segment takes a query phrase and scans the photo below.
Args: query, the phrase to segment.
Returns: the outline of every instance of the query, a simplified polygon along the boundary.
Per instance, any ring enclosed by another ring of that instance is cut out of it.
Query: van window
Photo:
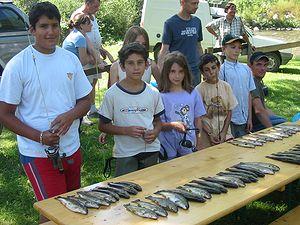
[[[13,10],[8,8],[1,8],[0,11],[0,32],[5,32],[22,31],[26,31],[26,26],[24,21],[22,17]]]

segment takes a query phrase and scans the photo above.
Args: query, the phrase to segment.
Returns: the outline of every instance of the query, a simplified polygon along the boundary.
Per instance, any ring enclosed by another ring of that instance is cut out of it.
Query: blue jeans
[[[201,81],[201,77],[200,70],[199,68],[193,68],[195,69],[191,69],[192,77],[192,84],[195,88]]]
[[[270,116],[269,117],[270,121],[272,124],[272,126],[286,122],[288,121],[284,118],[276,115],[272,115]],[[265,129],[265,126],[260,123],[261,124],[255,124],[257,125],[253,126],[253,131],[255,132],[260,130]]]

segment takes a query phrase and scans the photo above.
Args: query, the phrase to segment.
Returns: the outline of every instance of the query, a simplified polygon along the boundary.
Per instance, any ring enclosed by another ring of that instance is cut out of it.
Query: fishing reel
[[[180,145],[183,147],[189,148],[193,148],[195,147],[192,142],[193,141],[187,140],[187,131],[194,130],[199,132],[199,129],[197,128],[187,128],[185,134],[184,132],[183,139],[179,142],[179,146]]]
[[[59,146],[57,145],[55,146],[51,146],[45,149],[47,156],[52,162],[54,169],[58,169],[61,174],[62,172],[63,174],[64,170],[62,163],[61,157],[59,153]],[[63,157],[65,157],[65,153],[64,152]]]

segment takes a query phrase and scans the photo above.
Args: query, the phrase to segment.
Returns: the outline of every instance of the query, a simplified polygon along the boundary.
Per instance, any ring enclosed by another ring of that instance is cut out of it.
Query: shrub
[[[96,16],[100,27],[100,31],[104,41],[111,42],[122,40],[124,35],[126,31],[130,26],[139,24],[140,21],[141,11],[143,0],[102,0],[101,2],[100,9]],[[84,1],[72,0],[48,0],[57,6],[62,16],[62,36],[61,40],[63,40],[67,33],[68,33],[67,24],[71,15],[73,11],[80,7]],[[15,0],[14,3],[24,11],[28,14],[31,5],[37,2],[41,2],[41,0]]]
[[[259,0],[234,0],[235,4],[236,4],[239,11],[240,16],[242,16],[245,21],[251,26],[257,26],[261,28],[274,27],[274,28],[293,27],[300,27],[300,0],[267,0],[263,1]]]

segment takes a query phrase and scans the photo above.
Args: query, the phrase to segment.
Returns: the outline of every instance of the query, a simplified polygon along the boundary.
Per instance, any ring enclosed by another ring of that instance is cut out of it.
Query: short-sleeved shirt
[[[79,51],[78,48],[87,48],[87,44],[86,39],[81,32],[76,29],[73,29],[70,33],[65,39],[63,42],[62,47],[63,48],[67,50],[72,52],[80,59],[79,55]]]
[[[102,38],[99,30],[99,26],[96,18],[95,15],[91,15],[91,19],[92,27],[91,32],[88,32],[86,33],[90,41],[92,42],[94,49],[99,51],[99,49],[102,44]],[[72,13],[71,18],[71,19],[75,17],[75,15],[82,13],[84,13],[83,11],[84,7],[81,7]]]
[[[154,118],[160,116],[164,111],[164,107],[158,90],[144,82],[144,88],[139,92],[132,93],[126,90],[118,83],[116,83],[109,88],[105,94],[102,104],[99,110],[100,118],[103,122],[107,123],[112,122],[116,126],[126,127],[131,126],[140,126],[150,130],[154,129],[153,122]],[[118,158],[134,156],[142,152],[152,152],[159,151],[160,147],[159,139],[155,139],[150,145],[146,143],[143,138],[136,138],[124,135],[114,135],[114,148],[113,155]]]
[[[229,84],[223,80],[219,80],[217,84],[211,84],[204,81],[198,85],[195,89],[201,94],[206,110],[206,115],[204,116],[202,121],[209,127],[212,132],[214,136],[218,136],[223,129],[224,123],[229,111],[234,109],[238,103]],[[232,138],[231,131],[232,130],[228,129],[226,139]]]
[[[206,113],[200,94],[194,89],[190,94],[186,91],[176,92],[171,92],[161,93],[161,94],[165,109],[165,113],[161,115],[162,122],[170,123],[171,122],[182,122],[189,128],[195,128],[194,120],[199,117],[205,115]],[[159,135],[159,139],[162,147],[161,152],[166,151],[169,159],[180,155],[180,156],[188,154],[192,152],[192,149],[187,148],[180,146],[179,142],[182,140],[183,136],[184,135],[173,129],[168,131],[161,131]],[[187,140],[190,140],[195,147],[196,141],[195,130],[187,131]]]
[[[235,16],[231,22],[231,23],[228,21],[226,17],[222,17],[218,19],[212,21],[205,26],[207,27],[211,27],[217,34],[219,38],[218,37],[218,42],[219,46],[221,46],[221,42],[226,34],[230,34],[236,36],[240,36],[244,34],[245,33],[245,29],[243,24],[241,18],[237,16]]]
[[[80,62],[74,54],[59,47],[58,46],[53,54],[43,54],[35,50],[32,46],[28,46],[9,61],[4,70],[2,79],[0,85],[0,100],[9,104],[17,105],[16,116],[23,123],[39,131],[45,131],[50,129],[50,124],[57,116],[70,110],[75,107],[77,100],[86,96],[91,92],[92,88],[85,75]],[[67,133],[60,138],[59,145],[61,153],[66,153],[66,156],[70,156],[77,151],[80,145],[78,129],[79,125],[79,119],[75,119]],[[47,157],[44,150],[47,146],[42,145],[39,143],[19,135],[17,135],[18,146],[20,154],[31,157]]]
[[[174,15],[165,22],[162,40],[162,44],[168,44],[170,52],[179,51],[184,54],[187,58],[189,65],[192,70],[197,69],[199,64],[200,58],[198,46],[198,42],[203,40],[201,20],[198,17],[192,16],[190,20],[184,20],[177,15]]]
[[[239,125],[246,124],[248,119],[249,107],[249,96],[250,92],[256,89],[253,79],[252,73],[249,67],[245,64],[237,62],[230,62],[225,60],[220,69],[219,78],[229,83],[238,102],[238,104],[232,111],[232,116],[231,121],[235,124]]]
[[[263,86],[262,80],[260,80],[255,77],[253,77],[256,88],[257,89],[251,92],[252,98],[252,100],[256,98],[260,98],[261,101],[264,108],[266,108],[265,105],[265,96],[263,90],[264,84]],[[261,123],[257,117],[254,111],[254,109],[252,106],[252,121],[253,125],[261,124]]]

